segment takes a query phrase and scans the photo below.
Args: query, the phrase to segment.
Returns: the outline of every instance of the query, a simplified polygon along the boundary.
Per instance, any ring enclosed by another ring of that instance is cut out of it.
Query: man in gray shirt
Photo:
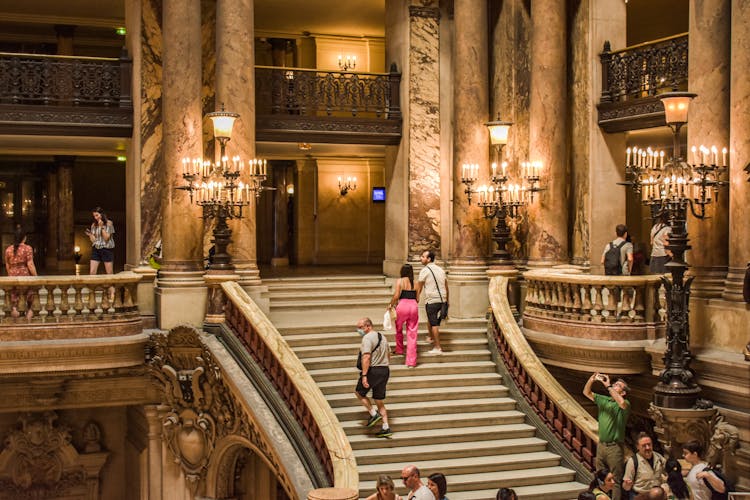
[[[422,483],[419,469],[414,465],[409,465],[404,467],[401,473],[401,477],[403,482],[410,490],[407,496],[407,500],[436,500],[434,495],[428,487]]]
[[[389,363],[390,351],[387,340],[384,335],[374,330],[372,322],[369,318],[361,318],[357,323],[358,333],[363,336],[360,350],[361,362],[360,374],[355,391],[356,396],[369,413],[367,427],[372,427],[382,420],[382,428],[375,436],[389,439],[392,435],[392,431],[389,426],[387,412],[384,402],[386,394],[386,387],[389,377]],[[367,395],[371,389],[377,409],[373,408]]]

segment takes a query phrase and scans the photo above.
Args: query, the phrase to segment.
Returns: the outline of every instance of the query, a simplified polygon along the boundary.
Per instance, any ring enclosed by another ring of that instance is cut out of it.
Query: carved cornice
[[[438,8],[430,7],[413,6],[409,6],[409,12],[410,18],[421,18],[434,19],[438,21],[440,20],[440,12]]]
[[[256,139],[260,141],[340,143],[348,144],[398,145],[401,139],[402,119],[373,119],[349,117],[344,118],[332,117],[318,117],[270,115],[257,115],[256,120]]]
[[[194,492],[200,483],[205,482],[208,463],[212,460],[217,443],[233,436],[244,438],[251,443],[255,451],[261,455],[272,470],[279,482],[290,496],[295,496],[292,483],[275,452],[275,448],[267,439],[250,414],[237,404],[237,399],[224,380],[221,368],[200,338],[198,331],[190,327],[182,326],[173,329],[167,334],[155,334],[151,337],[149,366],[158,386],[162,391],[163,402],[168,409],[163,422],[164,428],[163,438],[188,479]]]
[[[0,134],[49,135],[91,136],[108,137],[128,137],[132,134],[133,118],[133,111],[131,107],[114,107],[92,106],[70,107],[46,105],[26,105],[0,104]]]
[[[635,99],[629,101],[613,103],[598,103],[598,124],[605,132],[612,133],[663,126],[665,122],[663,103],[654,97]]]

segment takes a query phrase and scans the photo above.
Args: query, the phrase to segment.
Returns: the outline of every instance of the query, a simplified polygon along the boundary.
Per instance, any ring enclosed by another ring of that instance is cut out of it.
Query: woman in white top
[[[711,500],[712,496],[711,488],[720,493],[724,493],[726,489],[724,482],[710,470],[709,465],[703,458],[703,445],[696,441],[691,441],[683,444],[683,458],[692,466],[685,480],[688,485],[693,496],[693,500]],[[712,486],[709,489],[707,482]]]
[[[115,231],[112,221],[107,218],[101,207],[97,207],[92,210],[94,220],[86,232],[92,244],[92,251],[90,263],[90,274],[97,274],[100,262],[104,262],[104,269],[107,274],[113,274],[113,250],[115,245],[113,236]]]
[[[664,248],[668,243],[668,239],[672,229],[669,225],[668,213],[662,211],[657,222],[652,228],[651,233],[651,254],[649,266],[652,274],[663,274],[667,272],[665,266],[670,259],[669,252]]]

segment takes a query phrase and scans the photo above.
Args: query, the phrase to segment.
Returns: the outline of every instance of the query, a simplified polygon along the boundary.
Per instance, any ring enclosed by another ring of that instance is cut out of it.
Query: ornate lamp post
[[[473,185],[478,179],[479,166],[475,164],[462,165],[462,181],[466,186],[465,192],[470,205],[472,193],[478,195],[477,205],[483,208],[485,219],[498,219],[491,235],[497,247],[493,256],[500,261],[510,261],[511,259],[506,247],[507,242],[510,241],[510,229],[507,223],[508,217],[515,219],[519,217],[521,208],[533,201],[534,194],[542,189],[539,187],[541,163],[522,162],[521,183],[510,183],[507,172],[508,166],[508,161],[501,161],[500,166],[495,160],[490,167],[491,171],[490,186],[483,185],[474,190]],[[507,143],[509,129],[512,123],[498,120],[485,123],[490,133],[490,144],[496,148],[496,160],[502,160],[502,149]]]
[[[212,242],[215,246],[216,251],[209,269],[226,271],[234,269],[227,248],[231,241],[232,232],[227,223],[228,219],[243,219],[243,208],[249,205],[265,189],[262,185],[267,175],[267,160],[253,159],[247,163],[238,156],[229,159],[225,154],[226,144],[230,141],[234,122],[240,116],[236,113],[224,111],[223,106],[221,110],[206,115],[213,121],[214,135],[220,145],[220,153],[218,161],[212,161],[201,158],[186,158],[182,160],[183,166],[182,176],[186,184],[178,188],[188,191],[191,202],[202,207],[202,216],[204,220],[216,219]]]
[[[672,252],[672,259],[666,266],[672,278],[662,277],[667,293],[667,317],[666,334],[667,348],[664,358],[665,367],[659,377],[660,381],[654,389],[654,403],[659,407],[682,409],[692,408],[701,390],[694,380],[694,373],[690,366],[692,356],[689,347],[689,305],[690,287],[694,277],[684,278],[688,265],[684,259],[684,252],[690,248],[686,225],[687,209],[698,219],[706,218],[706,206],[716,199],[719,188],[729,183],[721,179],[727,168],[726,164],[727,152],[725,147],[721,152],[721,159],[717,147],[693,147],[689,159],[681,157],[679,130],[687,121],[687,114],[690,101],[697,95],[686,92],[671,92],[660,95],[665,108],[666,123],[673,130],[673,156],[665,163],[664,151],[634,148],[626,151],[626,180],[623,184],[631,186],[635,192],[640,194],[643,203],[651,208],[652,215],[667,213],[672,231],[666,248]]]

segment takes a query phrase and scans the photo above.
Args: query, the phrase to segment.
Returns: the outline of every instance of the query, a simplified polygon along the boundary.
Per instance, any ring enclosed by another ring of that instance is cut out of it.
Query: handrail
[[[665,37],[640,43],[625,47],[621,49],[614,50],[609,53],[613,54],[617,54],[657,45],[674,40],[680,39],[688,36],[688,32],[681,33]]]
[[[0,324],[22,327],[50,323],[66,323],[93,322],[108,319],[129,318],[138,317],[137,286],[141,278],[138,274],[128,271],[112,275],[66,275],[42,276],[0,277]]]
[[[489,285],[489,297],[492,310],[492,330],[500,354],[513,380],[527,401],[545,424],[573,455],[591,471],[595,470],[594,462],[598,440],[598,423],[558,382],[549,372],[536,355],[515,321],[507,298],[508,278],[501,276],[492,276]]]
[[[264,313],[236,282],[225,282],[220,285],[227,299],[225,312],[226,323],[263,369],[296,418],[316,452],[333,486],[358,490],[359,480],[355,459],[351,446],[341,425],[321,391],[304,366],[282,336]]]
[[[312,68],[291,67],[281,66],[255,65],[255,69],[272,70],[286,71],[314,73],[331,74],[337,74],[373,76],[389,76],[390,73],[375,72],[332,70],[327,70]]]
[[[80,60],[99,61],[116,62],[120,60],[119,58],[103,57],[88,56],[68,55],[46,54],[22,53],[10,52],[4,52],[0,51],[0,57],[17,57],[28,58],[49,59],[72,60]]]

